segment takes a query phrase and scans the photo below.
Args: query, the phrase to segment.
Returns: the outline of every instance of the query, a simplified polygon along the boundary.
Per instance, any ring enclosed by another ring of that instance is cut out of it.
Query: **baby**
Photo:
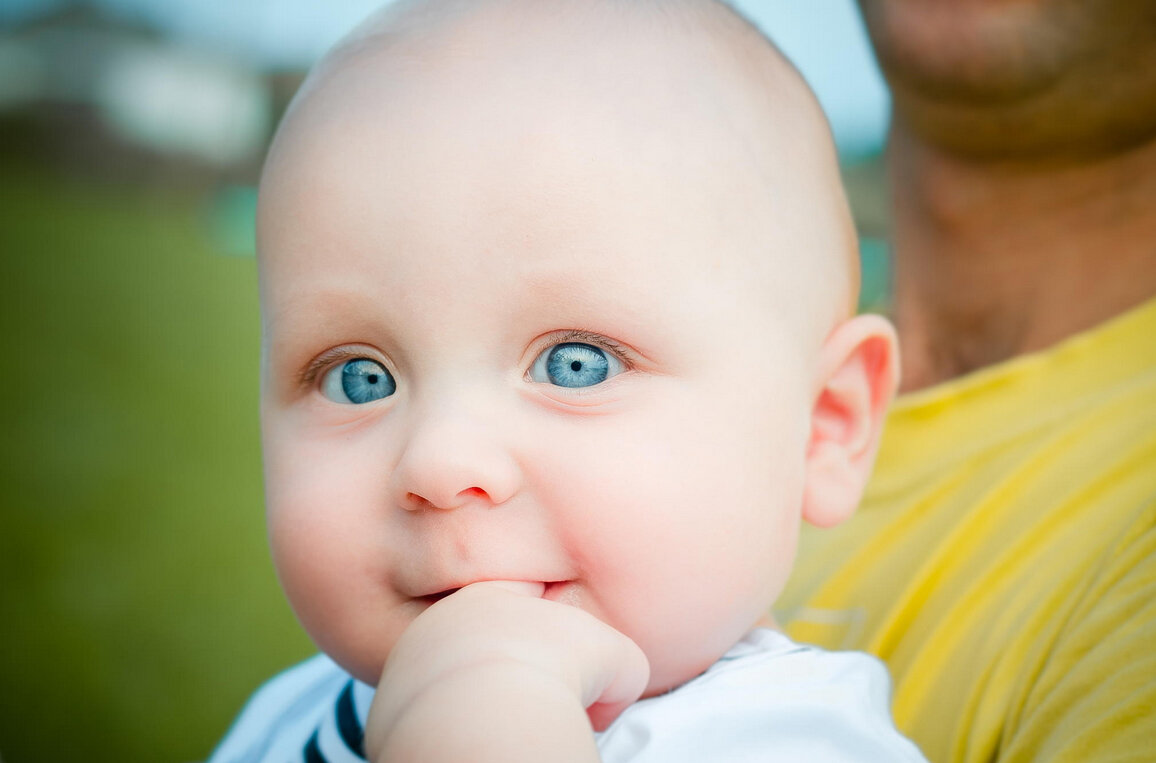
[[[880,316],[855,316],[856,245],[824,119],[799,76],[752,26],[714,0],[444,0],[398,3],[365,23],[313,72],[280,129],[262,180],[258,226],[264,337],[262,412],[270,538],[277,570],[295,612],[324,654],[282,675],[256,694],[212,761],[254,761],[919,760],[919,753],[890,724],[886,671],[865,655],[829,653],[790,642],[766,615],[792,568],[800,520],[832,526],[855,510],[897,376],[894,331]]]

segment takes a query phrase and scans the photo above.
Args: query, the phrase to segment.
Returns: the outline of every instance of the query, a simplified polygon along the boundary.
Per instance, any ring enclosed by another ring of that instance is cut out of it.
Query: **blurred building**
[[[42,163],[114,180],[190,183],[253,182],[275,119],[301,80],[301,74],[271,74],[221,50],[178,43],[143,22],[86,4],[72,4],[19,22],[0,32],[0,150],[8,161]]]
[[[178,10],[166,0],[122,4],[108,0],[61,0],[46,6],[28,0],[36,10],[0,25],[0,167],[30,165],[109,182],[196,189],[209,195],[209,224],[219,250],[243,255],[251,252],[256,179],[271,132],[303,78],[310,56],[290,56],[272,43],[278,39],[288,51],[303,28],[316,29],[318,50],[381,0],[358,0],[339,7],[285,0],[208,6],[189,0],[179,7],[199,12],[219,25],[215,34],[189,35],[162,12]],[[864,247],[865,304],[876,304],[888,281],[884,240],[889,226],[882,168],[878,156],[886,127],[888,100],[850,0],[819,0],[806,4],[732,0],[781,44],[816,90],[832,122],[844,163],[844,178]],[[279,26],[255,13],[259,6],[286,23]],[[218,17],[223,6],[237,10],[227,23]],[[259,37],[270,49],[257,56]]]

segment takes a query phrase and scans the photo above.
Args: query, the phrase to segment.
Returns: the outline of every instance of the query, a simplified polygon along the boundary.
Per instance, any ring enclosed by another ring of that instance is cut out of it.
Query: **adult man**
[[[893,185],[894,313],[904,351],[904,395],[891,416],[868,499],[854,520],[838,529],[810,534],[782,613],[792,635],[827,646],[864,648],[886,658],[895,676],[895,721],[936,761],[1148,760],[1156,742],[1156,464],[1156,69],[1156,5],[1142,0],[934,3],[911,0],[861,0],[864,17],[895,100],[888,160]]]

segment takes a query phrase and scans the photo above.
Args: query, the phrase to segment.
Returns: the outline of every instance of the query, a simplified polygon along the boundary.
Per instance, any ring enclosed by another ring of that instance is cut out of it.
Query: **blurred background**
[[[5,406],[0,438],[0,755],[4,763],[51,761],[192,761],[205,759],[245,700],[261,681],[313,651],[277,588],[264,538],[257,405],[259,331],[252,219],[260,164],[275,125],[310,64],[380,0],[60,0],[0,0],[0,386]],[[862,238],[867,307],[884,305],[888,280],[884,189],[879,160],[890,106],[851,0],[744,0],[736,4],[780,44],[816,90],[831,119]]]

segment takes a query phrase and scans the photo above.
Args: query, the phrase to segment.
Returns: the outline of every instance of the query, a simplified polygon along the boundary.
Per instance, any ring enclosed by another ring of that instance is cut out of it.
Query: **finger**
[[[498,580],[492,580],[475,583],[465,587],[461,590],[487,588],[504,590],[517,594],[534,598],[541,598],[545,591],[545,582]]]
[[[606,703],[596,702],[586,709],[587,715],[594,731],[599,732],[605,731],[620,714],[632,703],[628,702],[614,703]]]
[[[639,646],[627,637],[616,639],[615,652],[606,674],[606,683],[598,691],[594,701],[587,706],[587,714],[595,731],[603,731],[630,705],[637,701],[644,691],[649,680],[650,671],[648,660]]]

